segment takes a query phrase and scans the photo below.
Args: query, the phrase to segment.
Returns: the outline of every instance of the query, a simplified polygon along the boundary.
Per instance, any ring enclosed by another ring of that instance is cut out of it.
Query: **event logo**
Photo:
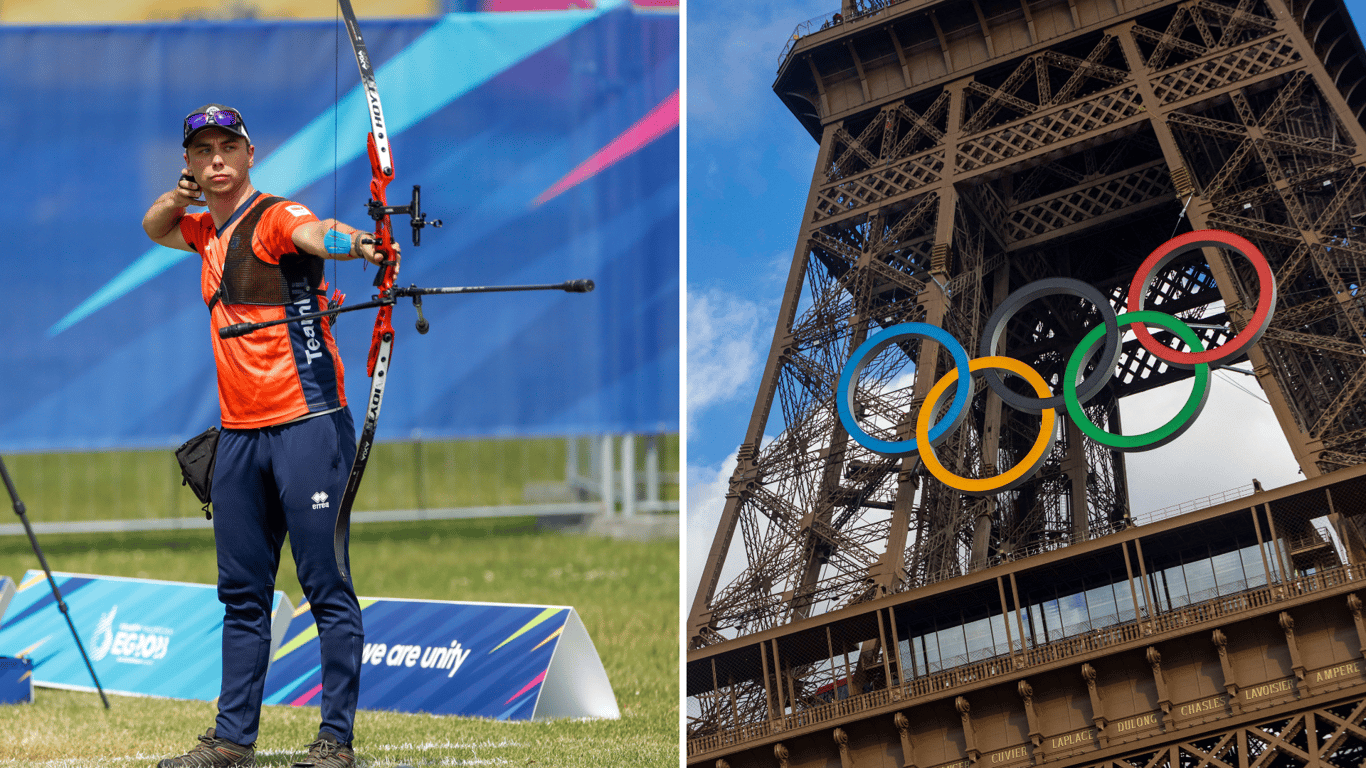
[[[91,638],[91,655],[92,661],[99,661],[107,655],[113,643],[113,633],[112,629],[118,606],[114,605],[109,612],[102,614]]]
[[[116,662],[144,665],[149,665],[168,654],[170,639],[174,632],[171,628],[146,626],[121,622],[116,633],[113,628],[118,608],[115,604],[108,613],[103,613],[91,638],[91,661],[99,661],[112,654]]]
[[[976,497],[1011,490],[1029,480],[1052,452],[1058,411],[1061,406],[1087,438],[1117,451],[1130,452],[1151,450],[1178,438],[1196,420],[1210,392],[1210,367],[1227,363],[1245,353],[1264,334],[1272,319],[1277,297],[1274,279],[1267,259],[1252,243],[1237,235],[1217,230],[1198,230],[1175,237],[1153,251],[1137,269],[1127,297],[1127,311],[1117,315],[1106,296],[1088,284],[1068,278],[1052,278],[1033,282],[1010,294],[987,321],[976,358],[969,360],[967,351],[948,331],[926,323],[912,322],[890,327],[861,343],[842,370],[837,391],[837,408],[840,422],[857,443],[882,456],[898,457],[916,453],[933,476],[953,489]],[[1142,308],[1146,294],[1160,271],[1179,257],[1206,246],[1232,250],[1254,264],[1260,289],[1255,312],[1244,328],[1225,343],[1207,351],[1196,332],[1178,317]],[[887,347],[910,337],[938,343],[951,355],[955,365],[930,389],[916,419],[913,439],[886,442],[864,432],[854,415],[854,386],[865,366]],[[1100,392],[1117,366],[1122,349],[1120,328],[1130,326],[1142,347],[1170,366],[1194,370],[1193,390],[1178,414],[1163,425],[1143,434],[1128,436],[1106,432],[1092,423],[1082,406]],[[993,477],[969,478],[953,474],[938,461],[933,449],[957,429],[968,414],[976,377],[982,378],[1007,406],[1041,416],[1039,435],[1032,447],[1015,466]],[[1054,394],[1043,377],[1030,365],[996,352],[1008,321],[1029,302],[1058,293],[1086,299],[1096,307],[1104,322],[1086,335],[1068,358],[1060,393]],[[1158,341],[1147,328],[1154,325],[1175,335],[1189,350],[1184,352]],[[1025,381],[1036,396],[1023,395],[1006,386],[1001,371]],[[948,388],[954,387],[954,395],[942,417],[931,423]],[[1094,360],[1095,366],[1088,376],[1081,375]]]

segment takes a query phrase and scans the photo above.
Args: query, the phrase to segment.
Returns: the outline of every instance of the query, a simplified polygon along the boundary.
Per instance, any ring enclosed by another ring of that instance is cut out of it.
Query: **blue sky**
[[[694,0],[687,7],[687,380],[687,526],[685,598],[689,605],[716,528],[736,450],[746,431],[791,260],[818,148],[772,91],[780,53],[798,23],[838,11],[838,0],[728,3]],[[1256,476],[1268,489],[1302,479],[1269,406],[1251,377],[1219,372],[1202,416],[1185,435],[1166,447],[1127,458],[1134,513],[1150,511],[1248,484]],[[1186,383],[1125,399],[1121,408],[1127,432],[1153,427],[1175,414],[1188,393]],[[1362,0],[1347,3],[1356,18],[1362,18]],[[1216,465],[1204,458],[1224,454]]]
[[[838,7],[838,0],[727,3],[695,0],[687,6],[687,361],[686,433],[687,437],[686,599],[689,603],[718,522],[724,487],[748,423],[795,244],[818,147],[771,91],[781,52],[797,24]]]

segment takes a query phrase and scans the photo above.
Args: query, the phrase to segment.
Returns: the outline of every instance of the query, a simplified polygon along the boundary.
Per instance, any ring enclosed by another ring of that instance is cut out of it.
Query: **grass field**
[[[617,720],[510,723],[462,718],[362,711],[357,715],[355,746],[361,766],[493,765],[540,766],[675,766],[679,765],[678,542],[637,543],[538,531],[534,519],[507,519],[375,524],[353,526],[351,556],[358,593],[367,596],[573,605],[579,612],[604,664],[623,716]],[[34,705],[0,706],[0,766],[155,765],[157,759],[186,751],[213,721],[215,710],[209,703],[111,697],[112,710],[104,711],[97,695],[38,688]],[[213,584],[216,570],[211,531],[47,536],[39,540],[53,570]],[[259,765],[288,766],[317,733],[317,708],[265,707],[257,755]],[[38,564],[25,537],[0,537],[0,574],[17,578]],[[302,598],[286,543],[278,585],[297,605]]]
[[[506,505],[523,503],[526,485],[564,482],[568,447],[565,438],[509,438],[499,439],[383,442],[375,445],[355,506],[356,511]],[[190,517],[200,515],[200,505],[189,489],[183,486],[172,448],[154,450],[44,453],[6,455],[4,459],[33,522]],[[669,434],[660,437],[659,464],[662,471],[676,473],[679,465],[679,435]],[[588,473],[589,438],[580,439],[580,473]],[[679,499],[677,483],[665,483],[660,496],[667,501]],[[637,466],[643,472],[645,448],[643,439],[636,442]]]

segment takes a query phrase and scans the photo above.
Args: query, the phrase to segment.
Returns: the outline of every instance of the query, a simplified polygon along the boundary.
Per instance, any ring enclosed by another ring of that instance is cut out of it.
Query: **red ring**
[[[1257,247],[1241,236],[1220,230],[1197,230],[1173,238],[1152,252],[1139,267],[1131,284],[1128,299],[1128,312],[1143,310],[1143,300],[1157,271],[1180,255],[1201,247],[1219,247],[1234,250],[1252,263],[1256,270],[1259,283],[1259,293],[1256,311],[1244,330],[1224,344],[1202,352],[1181,352],[1160,344],[1142,323],[1132,327],[1141,345],[1159,359],[1179,367],[1188,368],[1203,364],[1219,364],[1230,361],[1243,353],[1259,339],[1270,324],[1277,299],[1276,285],[1269,262]]]

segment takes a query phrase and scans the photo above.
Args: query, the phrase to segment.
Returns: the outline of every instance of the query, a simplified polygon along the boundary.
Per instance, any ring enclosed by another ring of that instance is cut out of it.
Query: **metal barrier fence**
[[[523,515],[538,516],[605,514],[627,517],[651,513],[678,512],[678,436],[672,434],[470,440],[425,440],[420,437],[376,445],[356,504],[355,521]],[[36,531],[46,533],[208,527],[198,501],[183,483],[171,448],[158,450],[6,455],[6,460]],[[18,522],[0,525],[0,535],[22,535]]]

